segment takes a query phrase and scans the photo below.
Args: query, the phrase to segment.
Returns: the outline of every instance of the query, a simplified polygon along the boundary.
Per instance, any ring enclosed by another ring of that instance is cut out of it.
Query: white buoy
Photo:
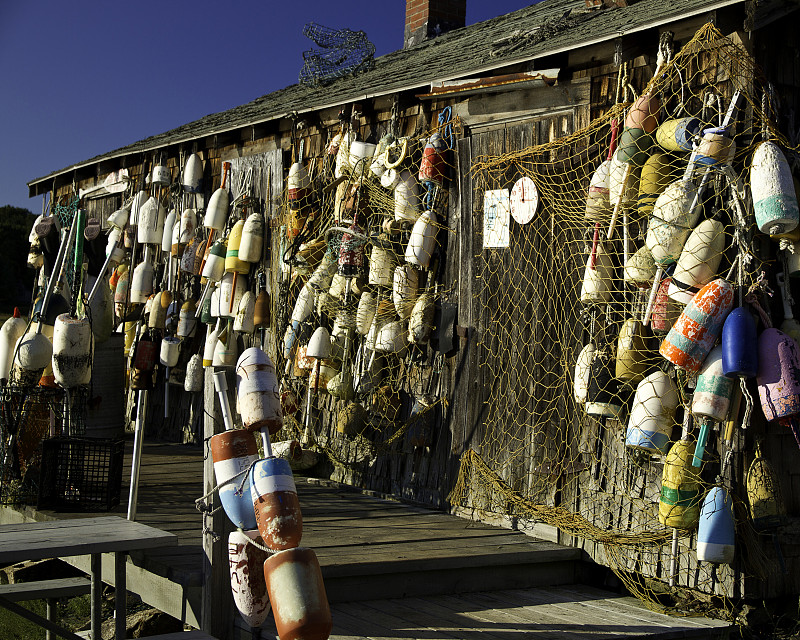
[[[161,243],[161,248],[163,252],[169,254],[172,248],[172,244],[173,230],[177,222],[177,215],[175,210],[173,207],[168,213],[164,221]]]
[[[193,354],[190,358],[187,364],[184,382],[184,390],[192,393],[202,391],[204,383],[204,375],[202,357],[198,354]]]
[[[244,333],[249,335],[253,333],[255,329],[254,320],[255,298],[254,294],[250,291],[246,291],[241,298],[237,309],[233,327],[234,331]]]
[[[184,167],[182,178],[182,185],[185,192],[192,193],[200,193],[202,190],[203,166],[202,160],[196,153],[192,153],[188,158]]]
[[[70,388],[89,383],[91,379],[92,349],[92,336],[91,325],[86,318],[75,318],[65,314],[61,314],[56,318],[53,334],[53,349],[52,362],[53,372],[56,382],[64,388]]]
[[[421,214],[414,224],[409,241],[405,251],[405,262],[427,270],[430,263],[434,250],[437,230],[436,223],[436,216],[433,210],[427,210]]]
[[[594,251],[594,255],[588,258],[579,298],[582,303],[593,303],[602,304],[610,301],[613,282],[613,264],[611,256],[605,250],[602,244],[598,243]]]
[[[367,335],[373,322],[377,309],[377,296],[371,292],[364,292],[360,298],[358,304],[356,314],[355,328],[358,333],[363,336]]]
[[[306,283],[301,290],[294,306],[291,317],[291,322],[302,322],[310,316],[314,307],[314,290]]]
[[[265,551],[250,542],[259,537],[258,531],[241,531],[237,530],[230,533],[228,541],[228,557],[230,570],[231,586],[234,602],[243,619],[248,626],[255,629],[260,628],[268,616],[270,609],[270,604],[263,571],[263,565],[269,556]]]
[[[408,341],[412,343],[420,345],[424,344],[428,341],[433,325],[435,306],[432,293],[426,292],[419,296],[415,303],[409,320],[408,333]]]
[[[573,393],[576,403],[582,405],[586,403],[587,399],[591,368],[592,363],[596,349],[593,343],[589,343],[583,347],[577,358],[575,368],[573,383]]]
[[[290,204],[293,208],[298,208],[308,197],[311,191],[311,180],[303,164],[299,162],[295,162],[290,167],[287,177],[287,197]]]
[[[161,245],[163,238],[166,214],[165,209],[155,197],[151,197],[140,207],[137,228],[137,239],[140,244],[150,244]]]
[[[594,223],[606,220],[610,215],[613,208],[610,204],[609,179],[611,160],[607,159],[602,162],[592,175],[588,191],[585,213],[585,219],[589,222]]]
[[[0,330],[0,380],[7,380],[9,378],[14,356],[14,349],[17,342],[24,334],[27,324],[26,320],[20,314],[19,309],[15,308],[13,316],[7,319]]]
[[[150,260],[149,247],[145,249],[143,260],[134,270],[130,283],[130,301],[133,303],[145,303],[153,291],[153,277],[154,271]]]
[[[139,222],[140,211],[143,206],[148,200],[150,196],[146,191],[140,190],[135,195],[132,200],[130,212],[128,220],[128,225],[131,227],[136,227]]]
[[[184,302],[180,310],[178,323],[176,333],[178,337],[185,338],[194,337],[197,325],[196,310],[196,303],[191,299]]]
[[[718,345],[712,349],[706,358],[700,371],[692,398],[692,413],[699,416],[710,418],[719,422],[723,422],[727,419],[734,386],[734,378],[725,376],[723,372],[722,346]]]
[[[398,183],[394,190],[395,211],[395,220],[400,221],[415,222],[419,216],[419,206],[420,200],[418,183],[415,177],[407,170],[403,170],[400,174]]]
[[[123,245],[120,241],[123,231],[115,226],[109,233],[106,249],[106,255],[110,257],[110,263],[117,264],[123,260],[125,256],[125,249]]]
[[[216,326],[207,325],[207,332],[204,347],[202,361],[202,366],[207,368],[212,366],[215,348],[220,329],[220,321],[218,320]]]
[[[627,427],[626,445],[633,448],[643,449],[648,451],[666,453],[669,446],[670,435],[676,422],[675,413],[680,403],[680,398],[676,384],[668,375],[659,369],[646,377],[638,384]]]
[[[263,217],[260,213],[252,213],[247,219],[244,224],[241,237],[238,256],[240,260],[250,263],[257,263],[261,261],[262,255],[263,239],[265,227]]]
[[[275,367],[268,355],[256,346],[243,351],[236,364],[238,409],[245,427],[252,430],[267,429],[271,435],[280,430],[283,424],[283,416],[280,400],[280,390]]]
[[[229,193],[225,185],[227,174],[230,164],[228,163],[223,163],[221,186],[213,192],[210,198],[207,206],[203,224],[204,228],[220,231],[224,228],[227,220],[230,201]]]
[[[669,297],[678,302],[688,304],[701,287],[714,279],[721,260],[725,241],[724,225],[717,220],[709,219],[701,222],[691,233],[685,243],[672,276],[668,290]]]
[[[392,299],[398,315],[403,320],[408,319],[412,313],[414,304],[416,302],[419,280],[419,272],[411,265],[406,264],[397,266],[394,273]]]
[[[406,347],[407,343],[405,332],[405,323],[401,320],[396,320],[385,323],[377,333],[374,346],[375,351],[386,353],[397,353]]]
[[[377,243],[372,245],[371,251],[369,257],[369,266],[368,281],[369,285],[390,288],[393,284],[393,274],[398,261],[396,254],[389,248],[384,247]]]
[[[193,239],[195,235],[197,223],[197,214],[195,208],[185,208],[181,213],[179,224],[179,244],[184,245],[188,244]]]
[[[235,368],[238,355],[238,348],[237,341],[233,333],[228,331],[227,328],[218,334],[212,357],[212,366],[232,369]]]
[[[171,183],[171,173],[169,167],[163,164],[154,165],[151,175],[151,184],[155,186],[169,186]]]
[[[797,197],[789,165],[783,153],[777,145],[769,140],[758,145],[754,153],[750,171],[750,184],[756,221],[761,232],[772,235],[790,232],[797,226],[800,219]]]
[[[247,290],[247,278],[242,275],[231,273],[225,273],[220,281],[219,312],[221,317],[227,317],[234,318],[237,312],[243,296]],[[235,282],[235,291],[234,288],[234,280]]]
[[[650,217],[646,237],[646,245],[650,251],[656,264],[660,266],[667,266],[677,261],[692,228],[696,225],[702,209],[699,201],[697,187],[687,178],[672,183],[658,197],[654,205],[653,213]],[[695,207],[690,206],[696,201]]]

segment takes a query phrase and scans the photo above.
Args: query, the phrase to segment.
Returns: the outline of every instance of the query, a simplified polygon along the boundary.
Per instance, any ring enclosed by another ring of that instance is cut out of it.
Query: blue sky
[[[222,111],[296,82],[302,65],[302,52],[313,45],[301,32],[305,23],[365,31],[380,56],[402,47],[405,0],[355,0],[287,2],[240,0],[213,3],[207,0],[139,0],[135,2],[74,0],[0,0],[0,71],[4,88],[0,96],[0,205],[11,204],[40,212],[41,198],[28,199],[26,181],[218,111]],[[467,25],[531,5],[534,0],[467,0]]]

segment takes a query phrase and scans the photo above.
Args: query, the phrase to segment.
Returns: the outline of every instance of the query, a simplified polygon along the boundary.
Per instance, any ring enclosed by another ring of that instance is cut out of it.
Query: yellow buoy
[[[659,504],[659,522],[666,526],[683,529],[690,529],[696,526],[699,518],[701,498],[700,475],[700,469],[691,465],[696,443],[686,440],[680,440],[674,444],[667,454],[664,466],[661,493]]]

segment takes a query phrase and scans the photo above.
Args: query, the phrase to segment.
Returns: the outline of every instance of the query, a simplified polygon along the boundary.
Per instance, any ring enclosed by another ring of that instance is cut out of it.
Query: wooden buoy
[[[660,523],[666,526],[681,529],[692,529],[697,525],[700,512],[701,492],[701,480],[699,471],[691,463],[694,455],[695,443],[682,439],[672,445],[665,458],[659,504],[658,518]]]
[[[191,393],[202,391],[204,382],[204,374],[201,354],[193,354],[187,363],[186,368],[186,372],[184,382],[184,390]]]
[[[271,323],[271,300],[269,294],[266,290],[262,290],[256,298],[253,313],[253,320],[255,328],[261,329],[265,329],[269,327]]]
[[[693,372],[699,371],[706,357],[719,336],[725,319],[732,309],[733,297],[733,288],[726,280],[719,278],[705,285],[686,307],[663,341],[659,350],[662,356],[677,367]]]
[[[637,383],[642,380],[649,366],[648,360],[654,354],[647,346],[648,335],[647,330],[638,319],[628,318],[623,323],[618,336],[615,365],[615,378],[631,383]]]
[[[53,332],[53,352],[52,359],[53,373],[58,384],[65,388],[71,388],[89,383],[91,379],[92,352],[92,334],[90,322],[85,318],[76,318],[66,314],[61,314],[56,319]]]
[[[338,411],[336,419],[336,429],[338,433],[346,437],[351,438],[359,434],[363,433],[369,421],[369,415],[362,405],[357,402],[349,402],[347,405]]]
[[[714,166],[730,162],[735,153],[736,145],[735,140],[728,136],[728,127],[715,127],[705,129],[696,151],[695,160],[698,164],[706,166]]]
[[[405,259],[407,263],[423,269],[427,269],[430,263],[435,247],[435,243],[437,230],[436,223],[436,216],[433,210],[426,210],[419,217],[414,224],[409,241],[405,251]]]
[[[203,162],[196,153],[192,153],[187,159],[182,176],[182,185],[185,192],[192,193],[202,193],[203,166]]]
[[[197,323],[196,313],[197,312],[195,301],[190,299],[185,301],[181,307],[179,315],[179,319],[176,333],[178,337],[185,338],[193,337],[196,331]]]
[[[750,513],[754,528],[758,531],[763,531],[783,525],[787,514],[778,477],[769,461],[763,455],[760,442],[756,441],[754,458],[749,467],[746,478],[747,493]]]
[[[368,284],[378,287],[384,287],[389,288],[393,286],[393,274],[398,262],[395,252],[379,243],[374,243],[369,256],[369,263]]]
[[[8,380],[13,362],[15,346],[17,342],[25,332],[27,326],[27,322],[21,315],[19,309],[15,307],[12,317],[8,318],[0,329],[0,380]]]
[[[235,604],[246,624],[252,628],[260,628],[270,613],[270,606],[263,569],[263,565],[269,555],[265,552],[250,542],[258,539],[258,531],[241,531],[237,530],[229,533],[228,546],[228,553],[232,593]]]
[[[692,400],[692,413],[698,416],[706,417],[719,422],[723,422],[727,419],[734,387],[734,380],[723,373],[723,347],[719,345],[712,349],[706,358],[698,377]]]
[[[251,347],[243,351],[236,364],[238,409],[245,427],[252,430],[267,429],[270,435],[277,433],[283,425],[283,416],[275,367],[268,355],[258,347]]]
[[[225,272],[225,260],[227,249],[224,241],[218,240],[212,245],[205,263],[202,270],[201,276],[212,282],[219,282],[222,278]]]
[[[697,293],[701,287],[711,281],[715,276],[723,255],[725,239],[724,226],[720,221],[708,219],[703,221],[691,232],[684,245],[672,276],[668,291],[668,295],[675,300],[683,304],[688,304]]]
[[[656,292],[651,319],[650,326],[654,333],[667,333],[678,319],[684,306],[668,296],[669,287],[671,283],[671,278],[667,277],[662,280]]]
[[[757,379],[759,395],[763,412],[768,421],[790,418],[800,413],[800,349],[795,341],[778,329],[768,328],[761,333],[758,340],[758,370]]]
[[[433,296],[430,292],[425,292],[418,297],[415,303],[409,320],[408,333],[408,341],[414,344],[423,345],[428,341],[433,325],[435,310],[435,305]]]
[[[596,349],[593,343],[589,343],[583,347],[578,356],[576,362],[573,381],[573,393],[576,403],[582,405],[586,402],[592,363]]]
[[[313,550],[305,548],[295,548],[279,552],[270,557],[264,564],[264,571],[277,631],[281,640],[328,640],[332,627],[332,621],[319,563]]]
[[[395,269],[393,280],[393,289],[392,298],[396,312],[401,319],[405,320],[409,318],[412,312],[417,296],[419,280],[419,272],[411,265],[405,264],[403,265],[398,265]]]
[[[152,329],[164,330],[166,325],[167,311],[173,300],[172,292],[168,291],[160,291],[155,294],[151,305],[148,322],[148,326]]]
[[[625,263],[623,270],[623,276],[626,283],[641,289],[649,289],[653,282],[656,272],[656,266],[650,253],[646,245],[640,248],[632,254]]]
[[[226,514],[234,525],[244,530],[254,530],[257,525],[251,495],[246,491],[238,491],[239,487],[246,478],[244,474],[259,458],[255,437],[250,431],[239,429],[231,429],[211,437],[209,442],[213,461],[216,482],[219,487],[219,497]]]
[[[725,376],[735,377],[752,378],[757,375],[759,367],[759,351],[756,321],[752,314],[743,306],[732,310],[723,324],[721,345],[722,351],[722,371]]]
[[[250,481],[251,498],[259,533],[268,548],[277,551],[295,548],[299,545],[302,537],[302,515],[291,468],[288,461],[281,458],[270,457],[259,460],[254,466]]]
[[[240,260],[250,263],[257,263],[261,261],[265,227],[263,217],[260,213],[254,212],[248,217],[243,226],[238,256]]]
[[[377,310],[378,300],[375,294],[367,291],[360,298],[357,306],[355,328],[357,333],[365,337],[372,326]]]
[[[770,235],[789,232],[798,226],[800,218],[797,198],[790,168],[784,154],[776,144],[770,141],[765,141],[758,145],[754,153],[750,171],[750,183],[756,220],[759,230]]]
[[[680,403],[679,393],[674,381],[664,371],[656,370],[641,381],[637,386],[627,428],[626,439],[626,446],[653,452],[666,453],[672,431],[676,423],[675,413]]]
[[[720,564],[731,564],[734,558],[735,550],[735,525],[732,498],[726,489],[720,486],[715,486],[706,495],[702,503],[699,519],[697,537],[697,560]]]
[[[694,140],[698,135],[700,130],[700,119],[693,117],[682,117],[684,118],[670,119],[662,122],[657,129],[655,135],[656,141],[661,147],[670,152],[691,151]]]

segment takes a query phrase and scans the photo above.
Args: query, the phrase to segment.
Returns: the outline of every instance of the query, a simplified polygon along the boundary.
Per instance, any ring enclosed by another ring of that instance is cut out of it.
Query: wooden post
[[[219,509],[214,515],[203,514],[203,547],[202,626],[203,631],[220,640],[232,640],[234,610],[231,590],[227,547],[228,537],[233,528],[223,509]],[[224,430],[221,411],[214,386],[212,368],[206,368],[204,383],[204,440]],[[209,445],[205,444],[203,494],[208,493],[216,485]],[[213,508],[220,506],[218,495],[206,502]],[[235,382],[229,381],[229,389],[235,389]]]

